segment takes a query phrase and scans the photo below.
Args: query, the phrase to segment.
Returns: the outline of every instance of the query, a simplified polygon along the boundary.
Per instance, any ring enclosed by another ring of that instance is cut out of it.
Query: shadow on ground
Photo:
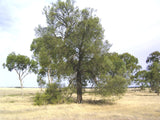
[[[106,100],[103,99],[101,100],[83,100],[83,104],[84,103],[95,105],[114,105],[115,104],[115,100],[107,99],[108,100],[104,99]]]

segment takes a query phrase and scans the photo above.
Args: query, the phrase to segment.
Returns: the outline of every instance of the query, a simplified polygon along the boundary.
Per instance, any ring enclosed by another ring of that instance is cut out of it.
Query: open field
[[[121,99],[112,104],[110,103],[94,104],[91,102],[85,102],[82,104],[75,104],[77,103],[67,104],[54,105],[34,106],[33,103],[33,98],[34,94],[41,89],[36,88],[25,88],[24,91],[24,95],[22,98],[21,94],[21,90],[17,88],[0,88],[0,120],[160,120],[160,96],[158,96],[154,93],[151,93],[144,91],[141,92],[139,91],[136,92],[130,89]],[[88,94],[84,94],[84,100],[90,99],[94,100],[98,98],[94,96],[92,96],[87,93]]]

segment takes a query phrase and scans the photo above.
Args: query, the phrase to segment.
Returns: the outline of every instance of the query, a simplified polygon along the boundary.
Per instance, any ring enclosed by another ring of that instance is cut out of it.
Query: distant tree
[[[134,79],[135,83],[141,87],[141,91],[142,90],[146,89],[144,88],[147,87],[149,82],[148,79],[148,72],[145,70],[141,70],[143,71],[139,71],[135,74]]]
[[[128,53],[124,53],[120,55],[120,58],[124,61],[126,68],[126,78],[130,79],[131,81],[132,79],[137,72],[142,68],[140,67],[142,66],[138,65],[138,59],[132,55]]]
[[[160,63],[155,62],[151,64],[153,65],[151,66],[150,67],[149,74],[150,72],[149,76],[150,84],[152,90],[156,90],[154,91],[158,94],[156,95],[159,95],[160,89]]]
[[[13,52],[7,56],[6,63],[3,64],[4,69],[6,67],[7,67],[9,71],[15,70],[18,75],[18,77],[20,81],[21,88],[23,88],[23,80],[28,74],[34,72],[32,73],[37,73],[37,62],[33,60],[30,60],[30,58],[26,56],[22,55],[17,54],[19,55],[17,55]]]
[[[152,53],[151,53],[147,59],[146,62],[147,63],[149,64],[147,68],[149,72],[148,78],[150,81],[150,83],[151,89],[156,91],[157,93],[157,95],[159,95],[160,89],[160,52],[156,51]]]
[[[151,63],[151,65],[154,61],[155,62],[159,63],[160,61],[160,52],[158,51],[156,51],[154,52],[150,54],[149,53],[149,57],[147,57],[146,63]]]

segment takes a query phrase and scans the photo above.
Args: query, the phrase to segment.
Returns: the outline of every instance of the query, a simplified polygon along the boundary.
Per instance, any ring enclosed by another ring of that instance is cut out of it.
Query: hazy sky
[[[116,52],[121,53],[128,52],[133,55],[139,59],[139,64],[143,66],[143,69],[147,68],[145,62],[147,57],[151,52],[156,51],[160,51],[160,0],[76,0],[76,6],[82,9],[82,8],[89,7],[93,8],[97,10],[97,15],[101,20],[102,25],[105,30],[105,39],[109,40],[112,45],[110,52]],[[30,45],[35,36],[34,28],[40,24],[45,27],[45,18],[42,14],[43,7],[56,0],[0,0],[0,38],[1,42],[0,47],[0,87],[11,87],[20,86],[20,84],[16,72],[10,72],[6,69],[3,69],[2,65],[5,61],[8,54],[14,51],[18,54],[22,54],[31,57],[32,53],[30,50]],[[36,76],[31,74],[27,76],[24,80],[24,86],[27,87],[37,86]]]

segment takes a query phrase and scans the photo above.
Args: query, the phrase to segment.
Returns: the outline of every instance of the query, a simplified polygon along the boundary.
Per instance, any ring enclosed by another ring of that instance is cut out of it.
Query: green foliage
[[[151,63],[155,62],[159,63],[160,61],[160,52],[158,51],[154,51],[156,52],[152,52],[149,56],[150,57],[147,57],[146,63]]]
[[[99,81],[101,82],[96,86],[95,90],[96,88],[96,94],[98,94],[104,96],[118,96],[122,95],[126,92],[127,88],[127,84],[128,86],[126,79],[121,76],[117,76],[113,77],[109,76],[105,78],[104,77],[103,81]]]
[[[155,93],[156,91],[159,96],[160,88],[160,63],[154,62],[153,63],[150,67],[149,66],[150,72],[149,71],[150,75],[149,78],[150,76],[150,82],[149,80],[152,90],[155,90]]]
[[[35,97],[34,98],[34,104],[37,105],[43,105],[47,104],[47,95],[43,93],[36,93]]]
[[[132,55],[128,53],[124,53],[120,55],[120,57],[124,62],[126,66],[127,71],[131,73],[133,73],[141,68],[142,67],[138,65],[138,59]]]
[[[8,55],[6,61],[6,65],[4,62],[3,66],[8,68],[9,71],[16,70],[16,72],[21,72],[19,71],[23,72],[27,71],[28,72],[32,72],[37,73],[37,62],[33,60],[30,60],[29,57],[22,55],[16,55],[13,51],[12,53]]]
[[[134,79],[135,83],[140,86],[141,90],[144,90],[147,86],[148,88],[148,75],[149,73],[145,70],[141,70],[143,71],[139,71],[135,74]]]
[[[132,55],[128,53],[124,53],[120,55],[120,57],[123,61],[125,63],[126,69],[126,74],[125,75],[128,80],[129,78],[129,82],[133,81],[134,76],[137,72],[138,71],[142,68],[140,67],[142,66],[138,65],[138,59]]]
[[[150,55],[149,53],[149,57],[147,57],[146,63],[148,64],[147,69],[147,71],[144,70],[142,71],[137,72],[134,78],[135,78],[135,82],[139,85],[140,85],[143,90],[146,87],[150,87],[153,92],[154,90],[157,94],[158,95],[159,95],[160,89],[160,52],[156,51],[154,53],[153,51]]]
[[[42,91],[42,88],[46,83],[44,79],[43,80],[43,76],[39,75],[38,74],[37,79],[38,84],[41,88]]]
[[[47,88],[45,92],[45,93],[47,96],[47,100],[48,104],[54,104],[59,103],[63,103],[62,98],[62,91],[59,84],[55,83],[51,84],[48,84]]]
[[[31,45],[31,50],[33,51],[35,59],[37,60],[40,66],[39,69],[39,73],[44,76],[46,76],[47,74],[48,80],[49,85],[51,82],[51,76],[55,77],[55,78],[59,75],[59,71],[61,67],[63,64],[61,56],[62,55],[60,50],[63,49],[63,44],[62,40],[53,36],[51,36],[48,34],[41,37],[34,39]]]
[[[111,68],[109,71],[110,75],[113,77],[117,76],[115,75],[121,76],[125,76],[126,71],[126,67],[124,62],[123,61],[119,56],[118,53],[110,53],[109,55],[109,59],[112,61]]]
[[[17,55],[13,52],[7,56],[6,64],[3,65],[8,68],[9,71],[11,71],[16,68],[22,70],[23,70],[28,67],[27,66],[29,63],[29,58],[25,56],[19,55],[15,56]]]
[[[37,93],[35,97],[34,98],[34,104],[37,105],[53,104],[57,104],[66,103],[72,102],[72,98],[71,97],[72,93],[73,93],[71,89],[66,87],[65,88],[61,88],[60,84],[56,83],[51,83],[53,84],[48,84],[48,85],[44,93]]]
[[[151,53],[147,59],[146,61],[149,65],[148,66],[149,75],[148,76],[149,82],[152,90],[156,90],[154,91],[158,93],[156,94],[159,95],[160,89],[160,52],[156,51],[152,53]]]

